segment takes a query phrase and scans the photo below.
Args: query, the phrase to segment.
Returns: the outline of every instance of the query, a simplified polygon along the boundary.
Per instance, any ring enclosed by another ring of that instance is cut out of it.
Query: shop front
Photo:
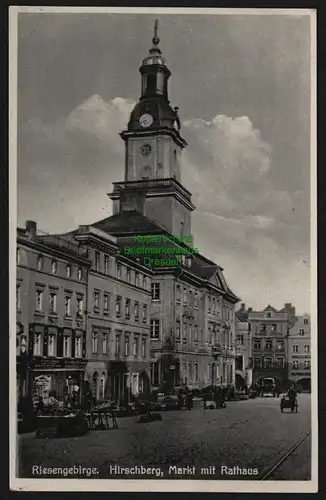
[[[81,405],[82,399],[83,386],[85,369],[87,361],[85,359],[45,358],[34,358],[31,362],[31,371],[32,397],[35,402],[41,396],[45,403],[51,394],[60,401],[67,400]]]

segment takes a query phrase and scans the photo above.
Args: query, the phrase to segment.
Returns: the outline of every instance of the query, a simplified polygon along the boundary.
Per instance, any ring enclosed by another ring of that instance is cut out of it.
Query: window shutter
[[[83,331],[82,342],[82,357],[85,358],[86,358],[86,331]]]
[[[44,357],[47,356],[48,348],[48,327],[46,326],[44,327],[43,344],[43,355]]]
[[[29,333],[28,348],[28,352],[29,356],[31,356],[33,355],[33,351],[34,335],[34,327],[35,326],[31,325],[29,327]]]
[[[58,330],[57,347],[57,357],[63,357],[63,328],[59,328]]]
[[[75,356],[75,342],[76,334],[75,330],[72,330],[71,341],[71,357],[74,358]]]

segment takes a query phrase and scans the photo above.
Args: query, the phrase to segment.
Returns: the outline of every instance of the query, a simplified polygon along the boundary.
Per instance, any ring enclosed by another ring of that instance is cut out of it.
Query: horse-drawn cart
[[[298,412],[298,405],[297,400],[295,397],[294,399],[290,398],[287,396],[283,396],[280,403],[280,407],[282,414],[284,409],[290,409],[292,413],[293,412]]]

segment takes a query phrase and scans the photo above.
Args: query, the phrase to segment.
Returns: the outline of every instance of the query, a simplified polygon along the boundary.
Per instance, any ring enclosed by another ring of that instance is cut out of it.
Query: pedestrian
[[[37,412],[40,414],[44,414],[45,410],[45,406],[44,404],[43,397],[41,396],[39,396],[37,406]]]

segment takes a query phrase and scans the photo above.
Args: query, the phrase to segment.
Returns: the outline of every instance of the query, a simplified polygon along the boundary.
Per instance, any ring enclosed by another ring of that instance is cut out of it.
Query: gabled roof
[[[277,308],[276,310],[273,306],[272,307],[269,303],[266,308],[265,307],[264,311],[271,311],[275,313],[279,312],[277,310]]]

